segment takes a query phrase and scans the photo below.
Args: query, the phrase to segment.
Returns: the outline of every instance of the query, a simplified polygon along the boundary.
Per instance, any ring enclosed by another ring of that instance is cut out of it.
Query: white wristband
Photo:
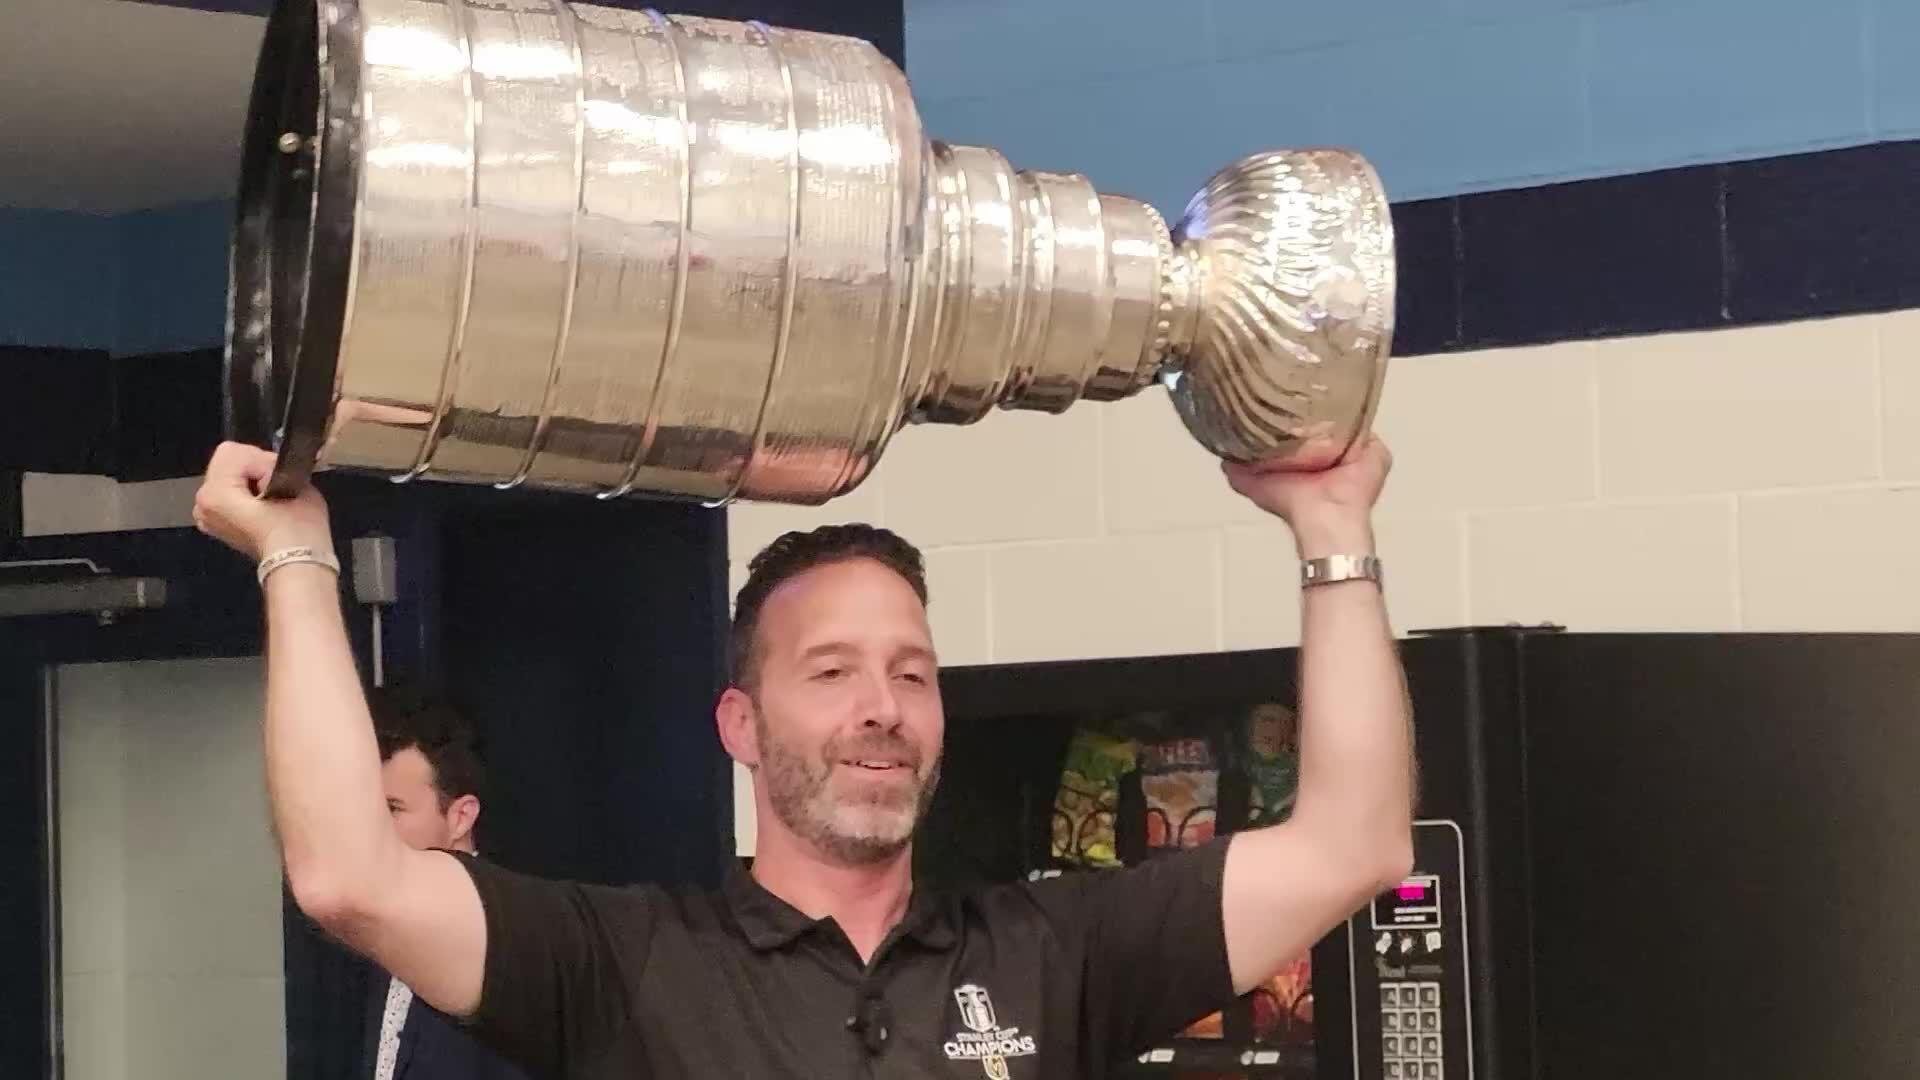
[[[338,559],[329,551],[303,546],[283,549],[268,555],[260,560],[257,569],[257,580],[263,587],[268,576],[277,569],[295,563],[312,563],[327,567],[337,575],[341,569]]]

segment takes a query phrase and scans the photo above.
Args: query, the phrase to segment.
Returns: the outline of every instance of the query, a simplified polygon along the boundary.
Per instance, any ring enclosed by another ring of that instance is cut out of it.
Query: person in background
[[[373,689],[368,701],[381,761],[381,777],[387,810],[401,839],[415,851],[445,851],[478,856],[476,830],[481,814],[485,776],[475,734],[464,716],[445,702],[410,688]],[[464,1028],[418,999],[404,982],[376,968],[369,982],[364,1068],[355,1075],[376,1080],[526,1080],[521,1071],[475,1041]]]

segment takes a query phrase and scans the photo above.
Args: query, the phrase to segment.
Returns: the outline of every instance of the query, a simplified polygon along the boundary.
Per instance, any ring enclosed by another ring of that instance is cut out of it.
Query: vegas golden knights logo
[[[968,1030],[956,1034],[944,1047],[947,1056],[953,1060],[970,1059],[979,1060],[988,1080],[1010,1080],[1008,1057],[1032,1056],[1037,1050],[1033,1036],[1021,1034],[1018,1028],[1002,1028],[990,995],[983,986],[967,984],[955,988],[954,995],[959,1008],[961,1022]]]

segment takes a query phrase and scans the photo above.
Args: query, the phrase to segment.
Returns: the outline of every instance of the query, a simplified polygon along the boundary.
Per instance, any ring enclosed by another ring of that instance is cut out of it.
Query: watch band
[[[1305,588],[1351,580],[1366,580],[1377,584],[1383,582],[1382,565],[1377,556],[1370,554],[1357,555],[1338,554],[1301,561],[1301,586]]]

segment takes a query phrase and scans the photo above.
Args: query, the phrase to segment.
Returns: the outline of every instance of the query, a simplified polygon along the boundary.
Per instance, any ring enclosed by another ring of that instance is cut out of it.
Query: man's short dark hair
[[[779,585],[813,568],[860,558],[875,560],[898,574],[909,584],[924,606],[929,600],[922,552],[892,531],[868,524],[850,523],[822,526],[806,532],[793,531],[783,534],[756,554],[749,563],[749,573],[736,598],[729,643],[730,684],[751,690],[757,675],[756,637],[760,616],[766,600]]]
[[[438,697],[410,687],[389,687],[370,690],[368,700],[383,763],[407,748],[418,750],[429,762],[442,811],[456,798],[468,795],[482,797],[485,778],[475,731],[462,713]]]

